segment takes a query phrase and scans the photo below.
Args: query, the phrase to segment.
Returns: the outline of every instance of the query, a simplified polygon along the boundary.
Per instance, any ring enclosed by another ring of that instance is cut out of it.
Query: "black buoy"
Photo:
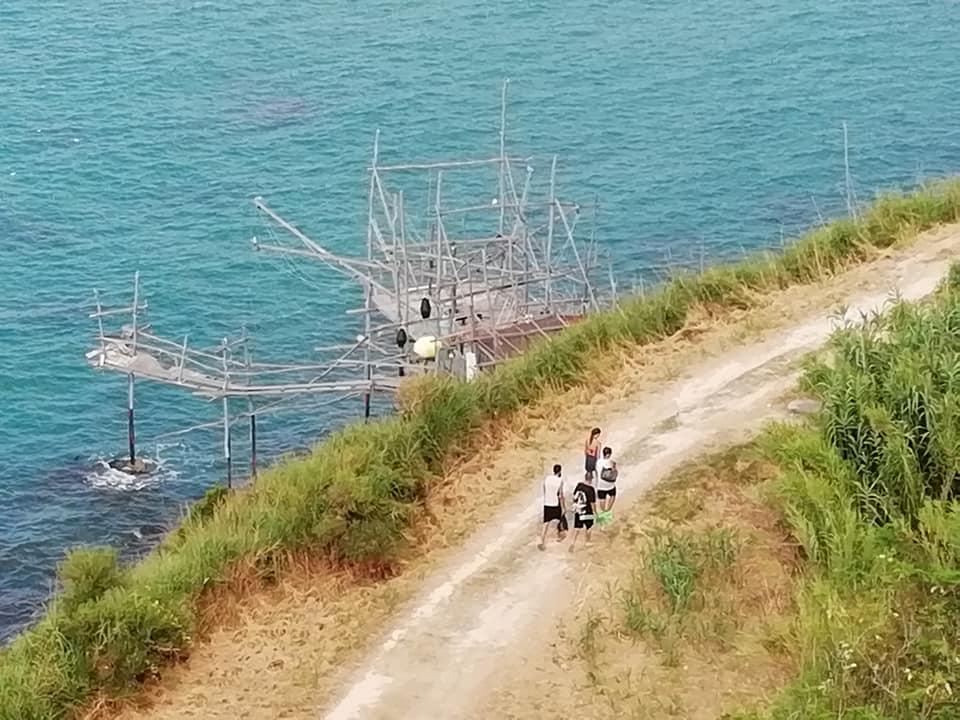
[[[407,343],[408,339],[407,334],[404,328],[399,328],[396,335],[396,343],[399,348],[403,349]]]
[[[431,314],[431,304],[428,298],[424,297],[420,303],[420,314],[423,319],[428,319]]]

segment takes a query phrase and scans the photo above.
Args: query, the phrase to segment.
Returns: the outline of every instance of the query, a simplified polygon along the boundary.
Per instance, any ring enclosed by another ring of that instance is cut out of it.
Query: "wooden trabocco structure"
[[[556,188],[557,157],[553,156],[548,173],[541,173],[541,192],[537,194],[532,158],[508,154],[506,144],[506,98],[508,83],[503,84],[498,155],[490,158],[394,165],[381,163],[379,131],[375,136],[369,183],[366,253],[361,257],[336,254],[277,213],[259,196],[254,205],[293,242],[266,243],[254,238],[257,250],[315,259],[361,284],[365,300],[363,308],[364,336],[370,339],[363,352],[396,346],[391,354],[399,373],[404,366],[423,362],[415,342],[423,338],[431,368],[467,377],[524,349],[528,343],[558,330],[601,305],[591,278],[598,272],[597,248],[592,235],[588,243],[577,239],[584,211],[581,204],[563,199]],[[409,208],[410,188],[421,191],[426,186],[427,207]],[[483,188],[486,180],[493,186],[489,195],[470,196],[470,189]]]
[[[370,168],[365,254],[351,257],[332,252],[256,197],[254,204],[267,220],[271,242],[253,239],[256,250],[318,261],[360,283],[364,307],[346,312],[361,315],[363,331],[351,342],[325,349],[326,357],[286,364],[254,362],[247,334],[213,348],[196,348],[188,340],[158,337],[145,321],[146,308],[136,273],[132,306],[106,309],[96,299],[97,345],[86,356],[94,369],[124,373],[128,380],[129,458],[110,463],[129,472],[150,471],[136,458],[134,427],[134,380],[138,378],[181,387],[202,398],[221,402],[228,483],[231,477],[231,400],[242,399],[250,422],[252,473],[256,474],[256,417],[304,396],[363,397],[364,417],[371,414],[371,397],[377,392],[394,393],[406,376],[428,372],[450,373],[468,379],[597,309],[611,296],[600,298],[592,280],[600,270],[592,226],[586,243],[580,237],[586,213],[580,204],[563,198],[557,190],[557,159],[554,155],[547,171],[535,172],[532,158],[508,154],[506,145],[507,81],[501,94],[499,152],[489,158],[413,164],[385,164],[380,161],[380,136],[376,132]],[[109,328],[104,324],[129,316],[129,323]],[[419,196],[415,210],[409,198]]]

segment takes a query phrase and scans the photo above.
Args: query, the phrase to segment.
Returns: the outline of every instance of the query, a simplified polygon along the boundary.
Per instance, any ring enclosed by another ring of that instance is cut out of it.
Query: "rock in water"
[[[818,400],[807,398],[800,398],[790,402],[787,407],[788,411],[795,414],[804,415],[811,415],[820,411],[822,407],[822,403]]]

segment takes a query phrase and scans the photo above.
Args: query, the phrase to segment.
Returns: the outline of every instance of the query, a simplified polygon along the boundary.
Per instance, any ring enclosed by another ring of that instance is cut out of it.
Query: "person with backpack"
[[[617,494],[616,482],[618,477],[618,470],[616,461],[612,457],[612,448],[604,447],[602,451],[602,458],[599,465],[599,479],[597,487],[598,510],[597,519],[598,525],[603,525],[612,521],[612,510]]]
[[[584,480],[575,487],[573,495],[574,519],[574,531],[569,551],[573,552],[581,529],[585,529],[585,542],[586,546],[590,545],[592,526],[593,528],[596,502],[596,491],[592,484],[592,474],[586,471]]]
[[[558,542],[564,539],[567,527],[565,512],[564,490],[562,476],[562,468],[560,464],[553,464],[552,474],[545,477],[542,484],[543,498],[543,511],[542,528],[537,548],[541,551],[545,549],[545,540],[550,523],[557,521]]]

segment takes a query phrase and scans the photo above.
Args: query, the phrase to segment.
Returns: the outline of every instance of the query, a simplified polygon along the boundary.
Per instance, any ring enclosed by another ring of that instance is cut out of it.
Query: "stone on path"
[[[809,398],[802,398],[790,401],[787,407],[789,412],[802,415],[811,415],[819,412],[822,407],[822,403],[818,400]]]

